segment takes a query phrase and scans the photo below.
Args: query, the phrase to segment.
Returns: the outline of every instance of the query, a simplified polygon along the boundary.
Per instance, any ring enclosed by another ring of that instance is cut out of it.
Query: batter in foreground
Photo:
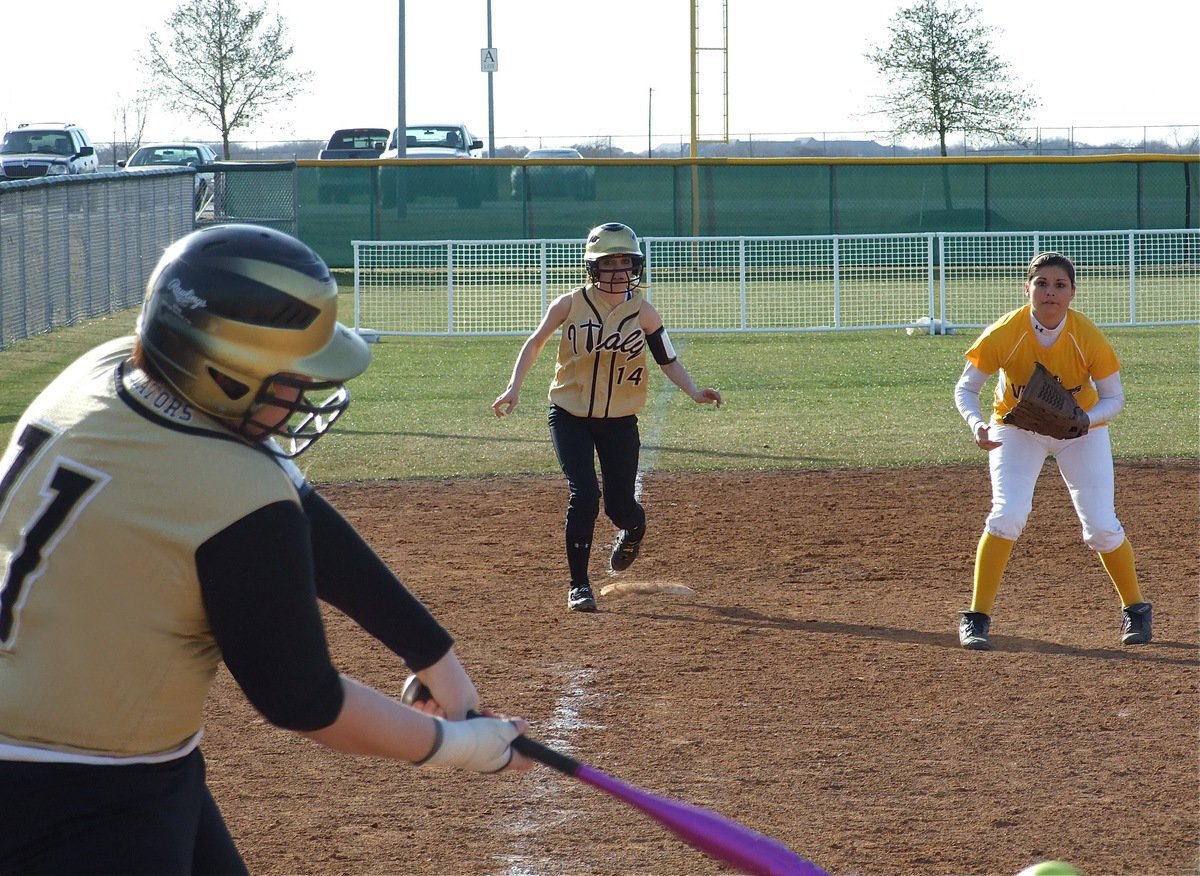
[[[339,513],[305,479],[292,459],[325,434],[350,401],[345,383],[365,370],[370,359],[366,342],[336,320],[338,289],[322,259],[297,239],[267,228],[229,223],[191,233],[166,250],[150,278],[136,336],[111,341],[82,356],[41,392],[21,417],[0,466],[0,800],[5,801],[0,841],[0,874],[240,874],[247,870],[204,778],[202,711],[220,661],[265,720],[332,749],[354,754],[485,772],[531,767],[510,745],[525,722],[467,715],[479,709],[479,697],[445,630]],[[337,671],[329,652],[318,600],[334,606],[392,651],[430,690],[434,703],[416,709]]]

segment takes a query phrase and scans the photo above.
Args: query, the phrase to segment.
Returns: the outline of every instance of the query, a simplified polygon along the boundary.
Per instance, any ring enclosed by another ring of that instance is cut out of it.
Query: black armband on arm
[[[676,361],[677,357],[664,326],[660,326],[657,330],[647,336],[647,341],[654,359],[661,367]]]

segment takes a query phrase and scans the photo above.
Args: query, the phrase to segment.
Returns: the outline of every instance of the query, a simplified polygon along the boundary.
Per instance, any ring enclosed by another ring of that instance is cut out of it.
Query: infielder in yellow
[[[193,232],[166,250],[150,278],[136,336],[113,340],[82,356],[44,389],[19,420],[0,466],[0,802],[0,873],[238,874],[247,871],[205,782],[201,714],[218,665],[222,660],[251,703],[271,723],[343,752],[489,772],[531,766],[509,746],[524,722],[486,718],[460,721],[480,700],[455,652],[452,637],[290,461],[325,433],[350,402],[345,382],[367,368],[370,351],[362,339],[336,321],[337,287],[323,261],[303,243],[272,229],[231,223]],[[434,691],[436,705],[415,709],[338,672],[330,657],[317,600],[334,605],[397,655]]]
[[[1122,602],[1122,642],[1129,646],[1152,641],[1152,609],[1140,590],[1132,547],[1115,512],[1113,463],[1108,423],[1123,410],[1125,402],[1117,355],[1095,323],[1069,307],[1076,294],[1075,269],[1071,260],[1060,253],[1048,252],[1035,256],[1028,267],[1024,291],[1028,304],[1006,314],[986,329],[966,353],[967,362],[955,388],[955,404],[971,430],[976,444],[988,453],[993,502],[976,553],[971,610],[960,613],[959,637],[962,648],[990,650],[989,630],[994,601],[1013,547],[1031,512],[1035,484],[1047,456],[1054,456],[1082,526],[1082,539],[1098,555]],[[1042,363],[1073,395],[1090,420],[1088,432],[1080,437],[1061,440],[1002,423],[1003,418],[1014,406],[1037,361]],[[987,379],[998,371],[990,421],[981,415],[980,393]]]
[[[566,552],[571,581],[568,596],[569,610],[595,612],[596,604],[588,574],[593,533],[602,494],[606,514],[620,530],[609,562],[614,571],[626,570],[636,558],[646,530],[646,515],[635,494],[640,445],[637,416],[647,402],[647,349],[667,377],[698,404],[722,404],[721,393],[713,388],[698,388],[676,355],[657,310],[638,291],[645,267],[641,245],[631,228],[619,223],[607,223],[590,230],[584,247],[588,283],[556,299],[520,350],[509,384],[491,406],[498,418],[516,409],[523,382],[550,336],[562,327],[554,378],[549,391],[549,428],[555,451],[568,483],[569,495],[565,526]],[[604,489],[597,483],[594,459],[598,457]]]

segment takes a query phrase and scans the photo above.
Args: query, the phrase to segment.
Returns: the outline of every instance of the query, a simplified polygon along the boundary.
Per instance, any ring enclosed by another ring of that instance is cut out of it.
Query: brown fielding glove
[[[1033,373],[1022,391],[1017,404],[1002,420],[1005,424],[1060,439],[1069,439],[1083,436],[1088,432],[1090,421],[1087,413],[1078,406],[1073,395],[1038,361]]]

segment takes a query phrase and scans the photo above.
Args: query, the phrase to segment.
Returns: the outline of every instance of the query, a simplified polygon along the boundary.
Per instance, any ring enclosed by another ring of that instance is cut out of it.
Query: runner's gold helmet
[[[588,276],[593,282],[599,279],[597,263],[601,257],[613,255],[630,255],[633,260],[632,275],[629,289],[635,289],[640,284],[644,271],[645,261],[638,238],[632,229],[624,224],[612,222],[595,227],[589,232],[586,240],[584,258]]]

